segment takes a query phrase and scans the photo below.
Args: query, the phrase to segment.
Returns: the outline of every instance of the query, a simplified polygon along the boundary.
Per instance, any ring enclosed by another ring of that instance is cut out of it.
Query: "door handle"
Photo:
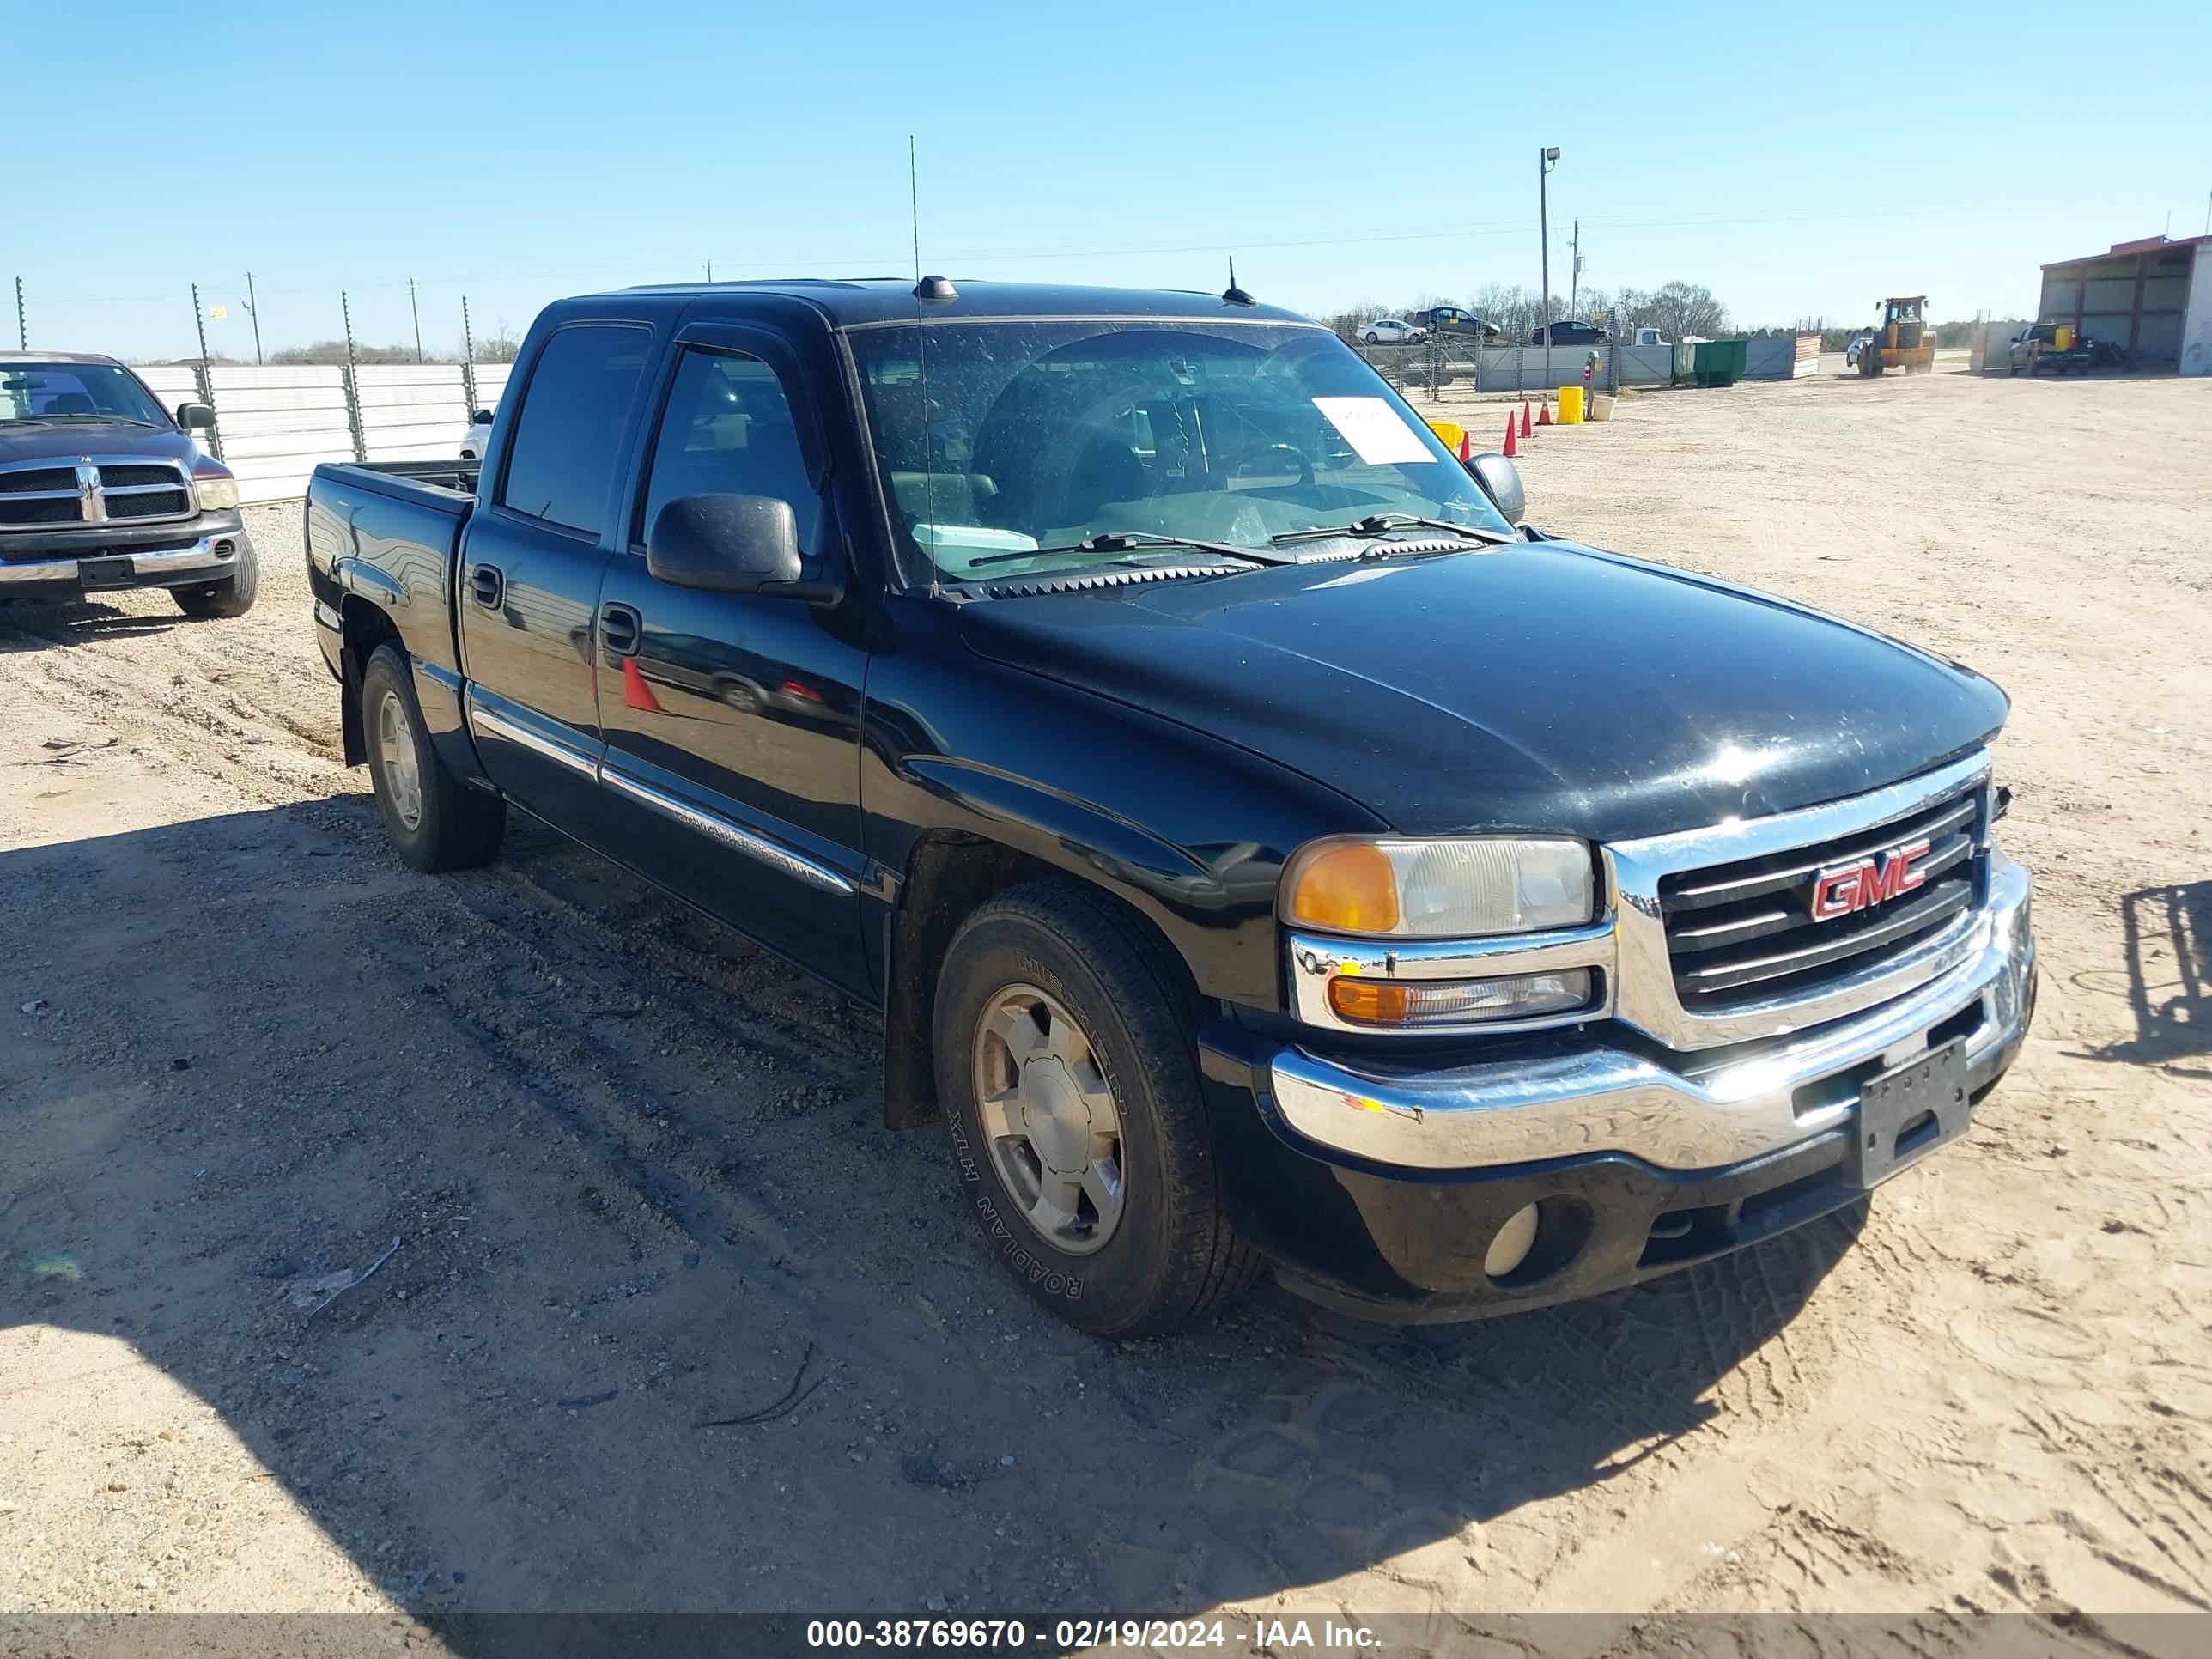
[[[480,563],[472,568],[470,578],[471,595],[477,604],[488,609],[497,609],[503,596],[504,580],[502,572],[495,566]]]
[[[602,605],[599,615],[599,630],[601,643],[610,655],[620,658],[634,657],[641,647],[642,634],[642,617],[635,608],[617,602]]]

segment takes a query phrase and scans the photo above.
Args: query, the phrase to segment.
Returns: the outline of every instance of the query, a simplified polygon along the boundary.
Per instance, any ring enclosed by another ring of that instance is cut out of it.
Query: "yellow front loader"
[[[1856,368],[1862,376],[1880,376],[1887,368],[1919,374],[1931,373],[1935,351],[1935,335],[1924,322],[1925,295],[1890,297],[1882,301],[1884,319],[1870,340],[1859,349]]]

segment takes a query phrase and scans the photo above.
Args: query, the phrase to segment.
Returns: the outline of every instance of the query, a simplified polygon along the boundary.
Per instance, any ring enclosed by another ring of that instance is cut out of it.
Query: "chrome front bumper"
[[[2030,877],[2021,866],[1992,848],[1987,903],[1975,916],[1958,964],[1906,994],[1813,1030],[1759,1044],[1660,1060],[1610,1045],[1543,1059],[1478,1063],[1442,1071],[1358,1069],[1291,1047],[1272,1061],[1271,1092],[1285,1126],[1311,1143],[1382,1165],[1436,1170],[1481,1169],[1604,1152],[1626,1153],[1665,1170],[1708,1170],[1755,1158],[1835,1128],[1856,1109],[1856,1084],[1839,1088],[1833,1080],[1864,1068],[1899,1065],[1928,1048],[1931,1029],[1966,1036],[1971,1086],[1978,1091],[2005,1068],[2025,1034],[2032,1007],[2034,965]],[[1949,1023],[1978,1004],[1980,1016],[1962,1030]]]
[[[132,553],[128,548],[86,556],[102,559],[128,557],[132,564],[133,585],[158,586],[219,577],[235,565],[238,551],[247,544],[242,531],[228,531],[199,538],[188,547]],[[34,561],[12,562],[0,560],[0,592],[13,586],[69,586],[81,583],[80,558],[73,556]]]

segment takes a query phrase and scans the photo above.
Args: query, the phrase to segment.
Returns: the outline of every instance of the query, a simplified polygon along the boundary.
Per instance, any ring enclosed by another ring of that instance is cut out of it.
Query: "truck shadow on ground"
[[[0,599],[0,653],[37,650],[53,645],[74,645],[91,639],[165,633],[191,621],[181,614],[149,616],[125,613],[116,607],[96,600],[53,600]]]
[[[182,1508],[224,1514],[180,1448],[234,1434],[365,1575],[414,1612],[757,1610],[857,1616],[1154,1614],[1256,1604],[1389,1562],[1397,1605],[1463,1606],[1474,1583],[1495,1600],[1612,1524],[1601,1501],[1550,1540],[1495,1522],[1619,1479],[1692,1431],[1725,1435],[1784,1400],[1797,1358],[1761,1357],[1856,1237],[1863,1206],[1739,1257],[1601,1300],[1474,1327],[1392,1331],[1322,1314],[1272,1288],[1182,1340],[1113,1345],[1078,1335],[1029,1305],[971,1234],[937,1130],[894,1134],[879,1127],[872,1021],[547,831],[518,829],[500,866],[467,878],[421,878],[387,854],[367,802],[354,796],[0,854],[0,990],[12,1039],[0,1056],[0,1389],[15,1402],[19,1442],[130,1438],[131,1456],[186,1459],[132,1538],[157,1551]],[[154,1417],[87,1417],[38,1353],[70,1331],[125,1341],[214,1412],[168,1443]],[[59,1604],[129,1604],[134,1564],[112,1590],[86,1575]],[[42,1530],[67,1557],[70,1516],[47,1516]]]
[[[2130,1064],[2160,1065],[2182,1074],[2212,1078],[2212,880],[2154,887],[2125,894],[2120,901],[2127,965],[2126,995],[2137,1028],[2132,1036],[2094,1050],[2087,1057]]]

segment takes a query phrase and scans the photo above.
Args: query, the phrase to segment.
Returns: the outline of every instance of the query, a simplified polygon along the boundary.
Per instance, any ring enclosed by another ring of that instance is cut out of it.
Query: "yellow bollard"
[[[1579,385],[1560,386],[1558,391],[1559,423],[1563,425],[1579,424],[1584,422],[1583,388]]]

